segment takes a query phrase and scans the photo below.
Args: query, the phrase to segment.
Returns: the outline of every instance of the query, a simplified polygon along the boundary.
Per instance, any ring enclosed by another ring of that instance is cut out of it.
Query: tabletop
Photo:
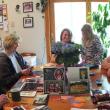
[[[96,105],[93,104],[91,98],[90,94],[81,94],[75,95],[63,94],[61,95],[49,95],[48,107],[52,110],[71,110],[71,108],[76,108],[91,109],[96,108]],[[107,77],[105,77],[100,74],[100,70],[98,69],[92,69],[94,70],[90,70],[95,73],[94,75],[90,75],[91,88],[95,89],[99,88],[100,90],[100,88],[104,89],[105,87],[105,89],[109,89],[110,88],[110,85],[109,88],[108,87],[109,84],[106,78]],[[12,101],[10,97],[9,100],[9,102],[8,103],[4,105],[4,110],[11,110],[9,109],[15,106],[23,105],[26,109],[26,110],[30,110],[35,107],[37,107],[33,104],[34,100],[34,97],[21,97],[21,101],[17,102]],[[100,80],[102,80],[103,84],[100,86],[97,85],[96,82],[98,80],[102,79]]]

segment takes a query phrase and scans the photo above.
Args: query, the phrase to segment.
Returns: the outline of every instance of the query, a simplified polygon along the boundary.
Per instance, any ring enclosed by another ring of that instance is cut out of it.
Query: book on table
[[[49,95],[47,94],[37,94],[34,99],[34,105],[47,105],[48,103]]]

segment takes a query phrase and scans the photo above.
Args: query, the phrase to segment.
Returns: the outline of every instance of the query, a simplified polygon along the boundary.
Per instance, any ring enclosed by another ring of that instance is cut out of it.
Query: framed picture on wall
[[[24,2],[23,5],[23,12],[25,13],[29,12],[33,12],[33,2]]]
[[[29,28],[33,27],[33,17],[24,17],[23,20],[23,27],[25,28]]]

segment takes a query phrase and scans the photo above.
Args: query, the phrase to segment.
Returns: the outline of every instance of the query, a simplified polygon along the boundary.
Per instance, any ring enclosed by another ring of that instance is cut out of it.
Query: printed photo
[[[45,83],[45,93],[56,94],[60,94],[64,93],[64,85],[63,81],[54,81],[56,80],[52,81],[48,80],[49,81],[45,81],[44,85]]]
[[[88,72],[87,68],[82,68],[79,70],[80,78],[81,79],[88,79]]]

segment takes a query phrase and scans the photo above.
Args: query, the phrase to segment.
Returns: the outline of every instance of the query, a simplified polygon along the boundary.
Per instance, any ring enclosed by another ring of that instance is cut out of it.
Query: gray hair
[[[3,41],[3,45],[5,49],[9,49],[13,47],[14,44],[19,43],[20,38],[18,36],[14,36],[11,34],[7,36],[6,36],[4,40]]]

